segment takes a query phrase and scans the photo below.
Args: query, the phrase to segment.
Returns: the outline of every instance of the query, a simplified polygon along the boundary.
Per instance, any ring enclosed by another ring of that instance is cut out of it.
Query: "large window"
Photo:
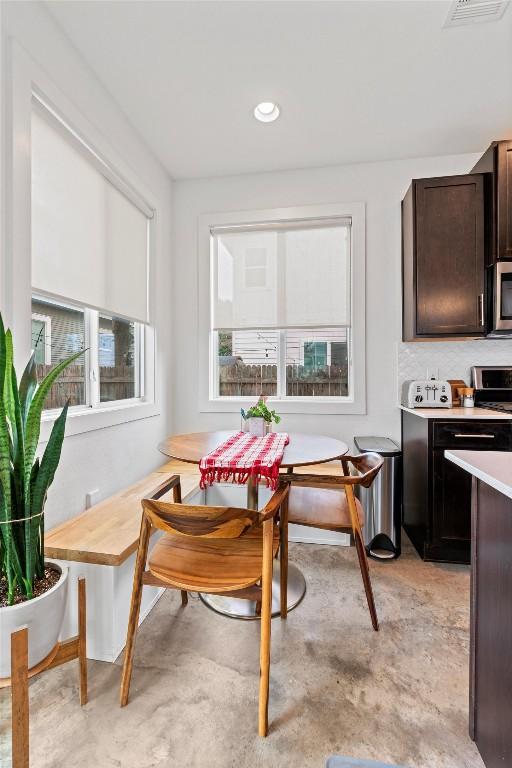
[[[253,398],[263,394],[280,399],[347,399],[351,394],[351,220],[348,216],[325,219],[217,226],[211,228],[211,345],[212,355],[210,391],[215,399]]]
[[[71,354],[80,350],[85,352],[63,374],[50,391],[45,404],[47,410],[59,408],[69,401],[72,407],[93,408],[144,398],[144,326],[149,320],[148,297],[149,241],[151,212],[128,185],[51,110],[34,97],[31,125],[32,161],[32,342],[39,378]]]

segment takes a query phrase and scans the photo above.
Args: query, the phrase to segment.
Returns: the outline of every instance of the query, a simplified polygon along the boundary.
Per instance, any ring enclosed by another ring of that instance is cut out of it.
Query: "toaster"
[[[402,404],[408,408],[441,407],[448,408],[452,406],[452,396],[450,384],[446,381],[433,379],[429,380],[411,380],[403,382],[402,389]]]

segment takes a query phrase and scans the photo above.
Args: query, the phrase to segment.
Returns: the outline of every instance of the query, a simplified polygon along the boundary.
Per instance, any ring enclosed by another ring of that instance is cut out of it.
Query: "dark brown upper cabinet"
[[[482,174],[414,180],[402,202],[402,269],[403,291],[403,341],[443,338],[480,337],[486,334],[485,307],[484,178]]]
[[[472,173],[484,173],[486,207],[486,264],[490,265],[502,260],[512,260],[512,140],[493,142],[474,168]]]

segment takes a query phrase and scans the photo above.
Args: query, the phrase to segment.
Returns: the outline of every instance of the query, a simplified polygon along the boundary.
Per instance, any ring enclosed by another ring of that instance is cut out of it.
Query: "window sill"
[[[269,398],[268,405],[280,414],[345,415],[366,415],[366,403],[351,399],[325,398],[319,398],[314,400],[302,398],[276,399]],[[200,404],[200,412],[239,413],[241,408],[245,409],[256,402],[256,397],[248,398],[218,399],[210,399]]]
[[[120,424],[157,416],[160,412],[156,403],[142,402],[113,405],[93,409],[89,408],[81,410],[69,411],[66,426],[66,436],[75,435],[111,427]],[[43,413],[41,427],[40,442],[47,442],[49,438],[54,423],[60,412],[60,410]]]

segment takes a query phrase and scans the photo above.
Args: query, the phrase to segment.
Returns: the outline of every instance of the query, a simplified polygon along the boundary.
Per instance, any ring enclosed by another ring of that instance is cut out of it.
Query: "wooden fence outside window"
[[[85,405],[85,379],[84,366],[78,365],[70,365],[61,375],[50,391],[45,402],[45,409],[51,409],[62,408],[69,398],[70,406]],[[133,398],[135,390],[135,375],[134,368],[130,366],[117,366],[113,367],[100,367],[100,398],[102,402]],[[36,366],[39,381],[55,366],[40,364]]]
[[[321,366],[312,370],[300,365],[286,365],[286,396],[315,397],[338,397],[348,395],[348,371],[347,366]],[[237,397],[265,395],[271,396],[277,394],[277,365],[246,365],[242,363],[219,366],[219,396],[226,396]]]

